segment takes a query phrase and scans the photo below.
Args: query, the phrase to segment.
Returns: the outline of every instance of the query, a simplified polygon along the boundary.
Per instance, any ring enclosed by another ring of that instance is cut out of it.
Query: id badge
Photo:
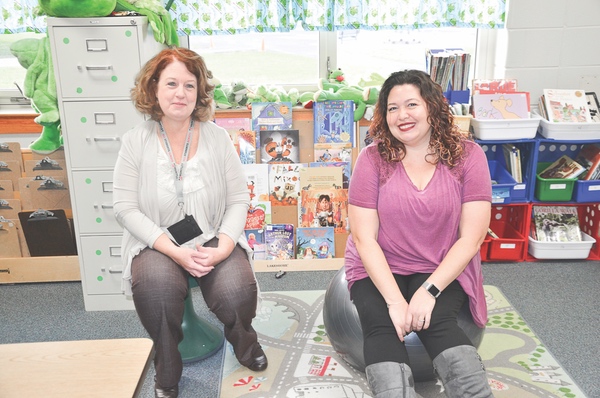
[[[192,215],[185,215],[184,219],[168,227],[167,229],[171,234],[179,246],[189,241],[203,233]]]

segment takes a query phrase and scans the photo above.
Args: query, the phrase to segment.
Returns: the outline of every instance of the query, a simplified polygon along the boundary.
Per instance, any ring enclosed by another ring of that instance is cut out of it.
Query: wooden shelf
[[[30,283],[33,282],[50,282],[77,281],[81,280],[79,262],[77,256],[54,256],[50,257],[30,257],[8,258],[0,258],[0,284]]]

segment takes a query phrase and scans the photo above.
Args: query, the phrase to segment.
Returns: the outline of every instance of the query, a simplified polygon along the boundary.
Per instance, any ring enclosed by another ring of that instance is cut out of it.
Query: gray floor
[[[484,283],[498,286],[580,387],[591,398],[600,397],[600,332],[600,309],[598,298],[600,287],[600,261],[585,261],[575,262],[558,261],[545,263],[484,263]],[[0,343],[139,337],[147,336],[134,311],[85,312],[80,282],[10,285],[0,285]],[[223,350],[215,355],[198,363],[186,365],[180,386],[182,398],[219,398],[220,373]],[[259,273],[257,277],[263,291],[293,290],[324,290],[336,272],[330,271],[315,272],[289,272],[281,279],[274,278],[274,273]],[[197,312],[214,323],[219,323],[206,309],[199,292],[193,296]],[[141,397],[153,397],[152,374],[151,368],[144,384]]]

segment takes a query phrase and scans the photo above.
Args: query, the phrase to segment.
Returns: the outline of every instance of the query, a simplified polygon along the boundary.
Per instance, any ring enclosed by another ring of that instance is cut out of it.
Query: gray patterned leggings
[[[155,348],[155,358],[156,380],[159,386],[166,388],[176,386],[181,378],[183,366],[178,344],[183,338],[181,323],[183,318],[184,302],[188,289],[188,281],[189,273],[167,256],[147,247],[132,260],[132,288],[135,307],[142,324],[154,342]],[[245,250],[237,244],[231,255],[217,266],[208,274],[197,281],[208,307],[223,324],[225,337],[232,345],[238,361],[245,366],[251,364],[254,358],[262,354],[262,350],[257,340],[257,334],[250,324],[256,315],[257,297],[257,288],[256,281]],[[215,238],[205,244],[206,247],[217,247],[219,239]]]

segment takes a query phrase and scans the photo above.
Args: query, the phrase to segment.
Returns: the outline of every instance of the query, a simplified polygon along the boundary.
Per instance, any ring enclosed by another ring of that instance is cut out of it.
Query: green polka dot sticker
[[[131,37],[132,35],[132,31],[128,30],[125,31],[125,36],[127,37]]]
[[[82,122],[80,123],[85,123],[83,124],[87,123],[87,118],[85,117],[81,117],[80,121]]]
[[[86,184],[91,184],[91,182],[92,182],[90,178],[86,178],[85,181]]]
[[[96,252],[95,252],[97,256],[99,256],[103,253],[102,252],[101,250],[96,250]]]
[[[100,283],[101,282],[103,281],[103,277],[102,276],[98,276],[97,279]]]
[[[80,87],[79,86],[76,90],[77,93],[79,94],[83,93],[83,89]]]
[[[68,44],[70,43],[70,39],[68,38],[63,38],[63,42],[64,44]]]
[[[102,223],[103,219],[102,221],[102,218],[98,217],[97,219],[96,217],[96,223]]]
[[[111,78],[112,82],[117,82],[118,80],[117,76],[112,76]]]

